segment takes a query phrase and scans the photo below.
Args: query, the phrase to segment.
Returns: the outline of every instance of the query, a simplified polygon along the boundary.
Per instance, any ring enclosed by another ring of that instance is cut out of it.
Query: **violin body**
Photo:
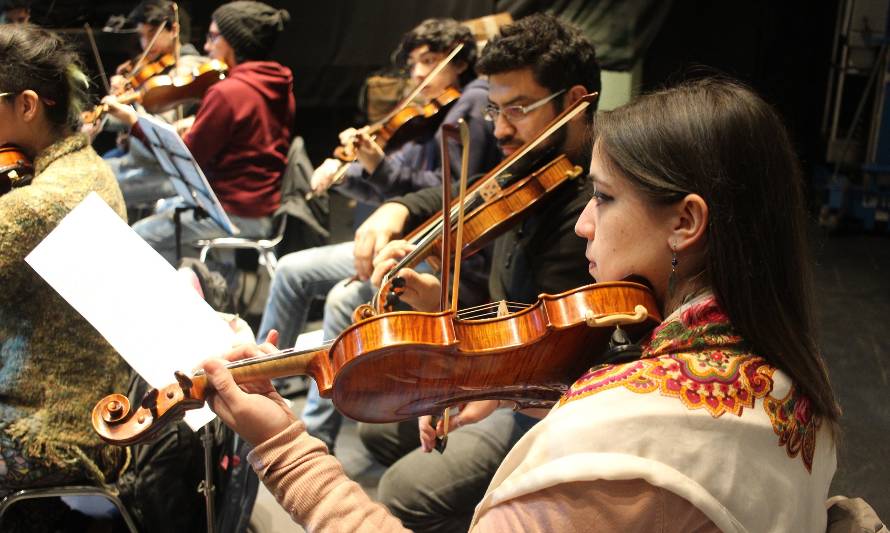
[[[621,324],[632,337],[642,335],[661,321],[655,298],[646,286],[631,282],[611,282],[585,286],[557,295],[542,295],[537,303],[508,315],[476,318],[450,312],[429,313],[401,312],[379,315],[350,326],[328,347],[317,350],[239,361],[229,365],[236,382],[307,374],[317,381],[321,396],[330,397],[342,413],[361,422],[396,422],[427,414],[439,414],[444,408],[469,401],[488,399],[509,399],[524,407],[551,406],[584,371],[600,362],[614,326]],[[95,405],[92,415],[92,425],[102,439],[113,444],[131,444],[148,440],[167,422],[179,419],[187,410],[202,407],[206,392],[206,378],[202,373],[189,377],[177,372],[177,384],[150,391],[133,411],[127,398],[119,393],[108,396]]]
[[[141,103],[149,113],[159,113],[171,109],[176,106],[190,102],[199,101],[211,86],[226,77],[228,68],[222,61],[212,60],[193,68],[188,72],[175,75],[159,75],[144,83],[141,92]]]
[[[447,111],[459,98],[461,94],[456,88],[449,88],[425,105],[409,105],[402,109],[388,120],[371,128],[371,132],[376,134],[375,142],[383,148],[390,151],[397,149],[411,140],[431,137],[441,124]]]
[[[557,295],[542,295],[537,303],[521,311],[504,316],[478,319],[461,319],[448,312],[438,313],[395,312],[376,316],[348,327],[329,348],[336,375],[330,390],[319,385],[321,395],[331,397],[338,410],[355,420],[377,423],[400,421],[419,416],[441,414],[445,408],[470,401],[496,399],[514,401],[521,407],[548,407],[557,401],[568,387],[591,366],[601,363],[614,325],[624,320],[632,322],[624,328],[634,337],[640,336],[661,321],[654,297],[646,286],[630,282],[612,282],[585,286]],[[587,317],[596,317],[602,325],[592,327],[587,324]],[[639,315],[637,306],[646,311]]]
[[[460,97],[461,93],[456,88],[448,88],[441,94],[425,105],[411,104],[404,106],[385,120],[366,126],[366,132],[374,137],[374,141],[387,152],[391,152],[404,145],[407,141],[432,137],[441,124],[448,110]],[[351,145],[347,146],[340,145],[334,151],[334,157],[345,163],[349,163],[355,160],[355,153]]]
[[[162,56],[153,62],[147,63],[134,72],[126,74],[128,85],[133,89],[139,89],[147,82],[156,76],[164,72],[175,65],[177,61],[173,54],[168,53]]]
[[[33,173],[33,166],[30,160],[19,148],[12,145],[5,145],[0,148],[0,195],[6,194],[14,187],[25,185],[30,181]]]

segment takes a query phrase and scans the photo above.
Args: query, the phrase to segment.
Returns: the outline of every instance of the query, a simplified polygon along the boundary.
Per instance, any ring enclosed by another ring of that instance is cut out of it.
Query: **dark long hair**
[[[813,401],[815,411],[835,426],[840,413],[825,365],[815,344],[813,319],[811,259],[806,238],[806,208],[800,167],[786,130],[776,112],[754,92],[736,82],[713,78],[691,82],[641,97],[626,106],[597,115],[595,133],[599,153],[655,203],[672,203],[693,192],[703,197],[709,208],[704,277],[736,329],[757,353],[791,376],[795,384]]]
[[[81,113],[87,99],[88,80],[80,67],[80,59],[74,49],[57,34],[30,24],[0,25],[0,92],[18,93],[31,89],[40,96],[46,107],[47,118],[52,125],[60,129],[75,130],[79,128]]]

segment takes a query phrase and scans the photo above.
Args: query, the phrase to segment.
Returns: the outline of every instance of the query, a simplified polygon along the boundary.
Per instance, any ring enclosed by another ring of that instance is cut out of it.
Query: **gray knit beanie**
[[[270,55],[274,46],[278,35],[290,18],[288,11],[284,9],[277,9],[261,2],[244,0],[239,0],[222,5],[214,11],[212,18],[219,28],[221,34],[234,50],[237,57],[242,61],[265,59]]]

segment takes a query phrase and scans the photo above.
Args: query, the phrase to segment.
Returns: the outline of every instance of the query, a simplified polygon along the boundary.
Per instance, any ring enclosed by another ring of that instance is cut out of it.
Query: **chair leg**
[[[275,270],[277,267],[277,258],[272,250],[264,250],[262,253],[264,260],[265,266],[269,274],[270,279],[273,279]]]
[[[90,486],[69,486],[67,487],[55,487],[21,490],[6,496],[0,503],[0,526],[2,526],[5,514],[12,505],[20,501],[35,499],[68,496],[100,496],[106,498],[114,504],[131,533],[137,533],[138,529],[132,517],[118,496],[110,491],[102,488]]]

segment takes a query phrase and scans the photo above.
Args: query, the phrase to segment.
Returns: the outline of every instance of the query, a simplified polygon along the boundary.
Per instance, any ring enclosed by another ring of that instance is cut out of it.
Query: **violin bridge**
[[[478,188],[478,193],[485,202],[489,202],[496,198],[501,194],[502,190],[501,188],[495,180],[489,180]]]
[[[503,317],[509,314],[509,312],[507,304],[505,300],[501,300],[498,302],[497,311],[497,317]]]

